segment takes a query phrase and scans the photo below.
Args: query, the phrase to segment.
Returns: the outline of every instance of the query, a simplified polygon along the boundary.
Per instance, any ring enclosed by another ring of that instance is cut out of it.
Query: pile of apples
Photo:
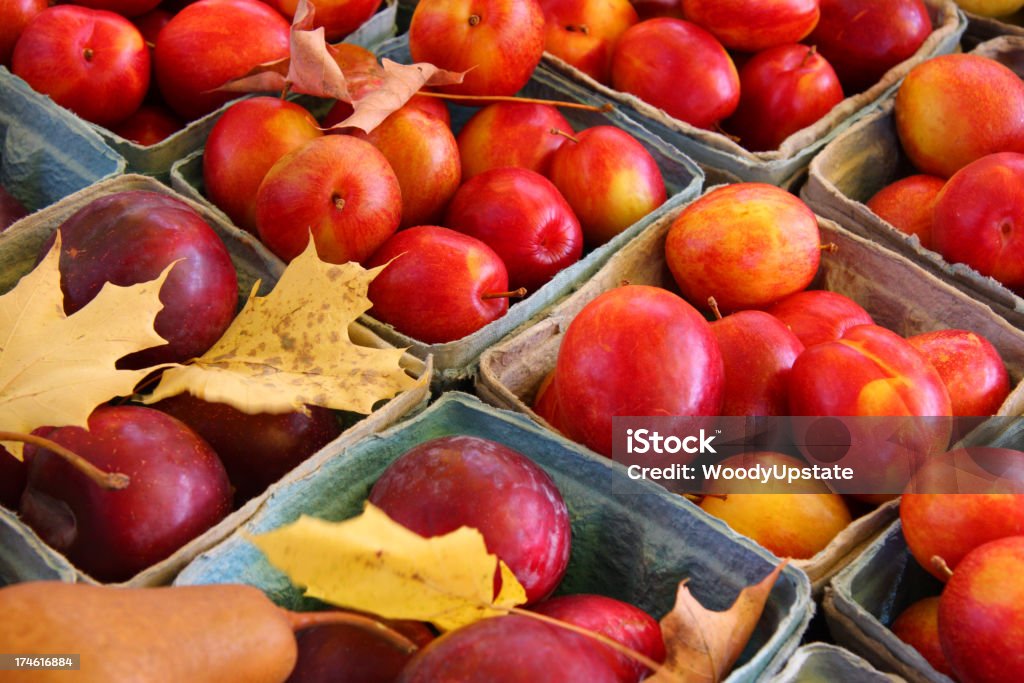
[[[670,225],[664,245],[666,261],[679,292],[648,285],[623,285],[597,296],[576,315],[564,333],[555,367],[539,388],[532,407],[545,421],[568,437],[606,456],[613,456],[613,415],[706,416],[709,429],[717,416],[981,416],[995,413],[1010,391],[1008,372],[992,344],[971,330],[937,330],[906,339],[874,323],[869,313],[849,297],[833,292],[806,289],[818,270],[822,245],[816,217],[800,199],[776,187],[757,183],[740,183],[711,190],[682,211]],[[813,544],[778,533],[777,519],[749,509],[743,496],[730,496],[726,502],[708,499],[706,507],[728,520],[732,509],[741,528],[784,556],[810,557],[850,520],[834,496],[821,486],[820,504],[785,505],[785,496],[765,495],[753,501],[772,509],[778,506],[797,529],[829,525]],[[873,455],[865,455],[858,467],[859,499],[873,504],[892,497],[869,493],[898,493],[906,483],[905,461],[883,448]],[[919,447],[944,453],[951,437],[951,421],[940,421],[934,430],[924,430]],[[710,296],[727,315],[710,323],[700,309],[707,311]],[[746,454],[772,464],[785,454]]]
[[[421,92],[367,134],[352,127],[323,131],[345,119],[352,107],[346,101],[335,104],[320,123],[301,105],[277,98],[257,97],[234,103],[215,124],[203,150],[204,193],[239,226],[255,234],[281,259],[288,261],[303,251],[311,231],[321,259],[333,262],[357,261],[371,267],[386,266],[370,286],[371,314],[409,336],[428,344],[458,340],[508,312],[509,297],[534,293],[556,274],[660,206],[668,194],[657,162],[636,138],[615,126],[602,125],[576,131],[554,105],[538,102],[496,102],[479,109],[455,134],[446,103]],[[339,59],[353,72],[356,64],[376,65],[376,58],[366,50],[348,44]],[[351,85],[356,90],[380,85],[371,78]]]
[[[1013,70],[994,60],[978,54],[958,54],[933,58],[912,69],[898,90],[894,106],[895,126],[902,148],[917,172],[886,185],[866,202],[869,208],[900,231],[917,236],[922,246],[937,252],[950,263],[963,263],[1017,292],[1024,290],[1024,92],[1024,82]]]
[[[921,599],[903,610],[890,627],[897,636],[919,651],[934,669],[962,683],[992,683],[1018,681],[1024,677],[1024,634],[1020,626],[1024,621],[1024,592],[1019,577],[1024,567],[1024,495],[1020,491],[1018,480],[1017,493],[1003,493],[950,495],[908,492],[901,498],[900,513],[904,538],[910,551],[919,564],[943,583],[940,596]],[[972,449],[1000,469],[1020,467],[1024,453],[999,449]]]
[[[289,21],[296,9],[296,0],[256,2],[245,0],[202,0],[190,3],[179,0],[88,0],[49,7],[47,0],[13,0],[0,4],[0,62],[39,91],[86,120],[109,129],[120,136],[145,145],[156,144],[188,123],[217,109],[238,94],[215,90],[230,80],[242,76],[259,64],[289,55]],[[318,3],[317,24],[325,27],[328,40],[339,40],[369,19],[379,6],[378,0],[336,0]]]
[[[913,55],[933,30],[927,6],[920,0],[784,0],[776,2],[748,2],[744,0],[682,0],[675,2],[644,2],[580,0],[540,0],[546,20],[545,49],[601,84],[634,95],[676,119],[700,128],[726,132],[750,151],[773,150],[795,132],[816,122],[847,96],[858,93],[877,83],[886,71]]]
[[[89,418],[88,430],[78,427],[42,428],[41,435],[69,449],[103,471],[126,473],[132,482],[124,490],[105,490],[54,452],[26,445],[24,463],[0,449],[0,504],[20,512],[21,519],[80,569],[101,581],[121,581],[166,558],[340,434],[340,423],[333,411],[310,405],[308,413],[246,414],[226,404],[210,403],[186,393],[147,407],[127,404],[99,406]],[[184,362],[203,353],[220,338],[235,316],[239,295],[236,271],[224,242],[198,213],[176,197],[151,191],[129,190],[110,194],[88,203],[61,224],[61,270],[66,314],[70,315],[91,301],[107,281],[124,287],[153,279],[178,259],[159,292],[163,308],[157,315],[153,326],[169,343],[127,356],[120,362],[124,368],[139,369],[170,362]]]
[[[560,491],[545,471],[523,454],[496,441],[468,435],[443,436],[414,446],[391,464],[373,486],[367,499],[394,520],[423,537],[440,536],[465,526],[480,530],[488,550],[503,560],[525,589],[528,609],[605,635],[659,663],[665,659],[665,646],[658,622],[637,606],[601,595],[581,594],[550,597],[566,572],[570,558],[571,532],[569,511]],[[511,682],[544,680],[637,683],[648,671],[642,665],[593,640],[520,614],[486,619],[448,632],[435,640],[428,631],[422,648],[412,657],[362,629],[323,626],[298,635],[299,656],[290,681],[322,680],[313,674],[330,671],[336,674],[353,668],[352,651],[358,652],[358,669],[376,673],[377,679],[427,683],[442,680],[499,680]]]

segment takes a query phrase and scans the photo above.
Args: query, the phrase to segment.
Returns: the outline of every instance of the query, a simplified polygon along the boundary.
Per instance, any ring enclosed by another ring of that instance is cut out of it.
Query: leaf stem
[[[565,629],[583,636],[591,638],[611,648],[621,654],[640,663],[652,671],[657,671],[663,669],[662,664],[641,653],[636,651],[605,635],[537,612],[517,607],[510,607],[508,612],[535,619],[551,625]]]
[[[66,448],[60,444],[49,439],[36,435],[5,431],[0,431],[0,441],[13,441],[25,443],[45,448],[62,458],[100,487],[109,490],[120,490],[126,488],[130,482],[128,475],[118,472],[105,472],[86,460],[81,456]]]
[[[402,634],[379,621],[369,617],[344,611],[298,612],[282,609],[281,611],[285,614],[293,631],[297,631],[315,626],[340,624],[356,627],[375,634],[382,637],[397,648],[407,654],[411,654],[418,650],[418,646]]]
[[[526,98],[514,96],[458,95],[432,91],[420,90],[418,94],[457,101],[477,102],[483,104],[494,102],[511,102],[537,104],[545,104],[557,107],[577,109],[605,113],[612,111],[613,106],[610,102],[602,105],[592,105],[576,102],[571,102],[533,98]]]

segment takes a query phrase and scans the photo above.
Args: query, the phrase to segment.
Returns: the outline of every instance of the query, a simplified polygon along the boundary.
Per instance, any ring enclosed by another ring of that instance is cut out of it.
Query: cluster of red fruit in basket
[[[777,187],[744,182],[713,189],[682,211],[667,228],[664,256],[671,274],[664,287],[625,284],[599,295],[583,307],[564,332],[553,371],[540,383],[532,408],[556,430],[604,455],[613,455],[613,415],[707,416],[709,427],[716,416],[981,416],[994,414],[1009,394],[1009,377],[1000,355],[990,342],[970,330],[940,329],[906,338],[875,323],[869,313],[855,301],[836,292],[806,289],[818,271],[822,248],[817,218],[801,200]],[[783,529],[770,529],[735,495],[722,504],[709,497],[706,508],[746,526],[745,530],[782,554],[809,557],[822,548],[850,519],[823,483],[812,491],[833,498],[805,508],[809,517],[802,525],[793,509],[787,513],[798,528],[822,523],[822,538],[788,538]],[[891,449],[881,448],[858,462],[858,485],[864,492],[899,493],[911,475],[906,462]],[[912,443],[921,452],[945,453],[951,438],[951,421],[939,420]],[[708,298],[712,296],[729,315],[707,322]],[[758,453],[767,465],[779,462],[780,454]],[[885,496],[861,495],[865,502],[877,502]]]
[[[916,172],[884,187],[868,200],[866,205],[899,230],[918,237],[922,246],[940,253],[949,262],[962,263],[1018,292],[1024,287],[1024,82],[1012,69],[990,58],[975,54],[938,56],[913,69],[899,88],[894,105],[895,126],[902,148]]]
[[[541,0],[547,22],[545,49],[596,81],[634,95],[679,120],[700,128],[724,130],[750,151],[776,150],[787,137],[819,120],[848,95],[860,92],[878,82],[887,70],[913,55],[933,30],[927,6],[920,0],[786,0],[768,3],[751,3],[740,0],[683,0],[672,3],[589,2],[585,0]]]
[[[322,132],[351,114],[350,104],[339,101],[319,122],[297,103],[261,96],[232,104],[216,123],[203,150],[203,178],[206,195],[241,228],[256,234],[267,247],[286,262],[302,252],[312,235],[321,258],[331,262],[357,261],[371,267],[388,265],[371,284],[372,315],[424,343],[448,342],[466,336],[508,312],[510,293],[531,294],[589,250],[601,245],[663,204],[667,188],[656,160],[634,136],[612,125],[592,125],[576,131],[554,105],[532,102],[496,102],[480,109],[454,134],[446,103],[419,93],[368,134],[351,127]],[[375,55],[354,45],[342,45],[336,57],[349,71],[374,74]],[[349,82],[355,92],[377,86],[379,75]]]
[[[71,450],[101,470],[126,474],[132,482],[125,490],[104,490],[72,465],[48,450],[26,445],[24,463],[0,448],[0,505],[19,511],[23,521],[79,568],[102,581],[123,581],[175,552],[340,434],[340,423],[334,411],[310,405],[307,413],[247,414],[228,405],[181,394],[147,407],[139,405],[102,405],[91,414],[87,429],[70,426],[37,430],[39,434]],[[184,362],[203,353],[219,339],[236,314],[239,294],[235,267],[221,238],[199,213],[177,198],[152,191],[125,191],[106,195],[87,204],[61,224],[61,271],[66,313],[73,314],[92,300],[107,281],[125,287],[152,279],[177,260],[159,294],[164,307],[157,315],[153,326],[169,343],[124,357],[120,367],[143,368],[166,362]],[[138,244],[147,244],[147,252],[140,258]]]
[[[953,496],[930,493],[908,493],[901,498],[900,513],[903,534],[912,557],[939,581],[938,596],[925,597],[901,609],[891,627],[896,635],[918,650],[934,669],[963,683],[1020,681],[1024,675],[1024,660],[1020,657],[1024,646],[1024,584],[1019,580],[1024,567],[1024,497],[1018,483],[1014,493],[969,494]],[[974,449],[991,467],[1020,474],[1021,454],[993,449]],[[938,468],[933,475],[943,476]]]
[[[40,92],[89,121],[108,128],[127,139],[149,146],[178,131],[184,124],[216,109],[238,94],[214,90],[234,78],[238,78],[258,64],[286,57],[289,50],[289,19],[296,10],[297,1],[202,0],[190,3],[179,0],[90,0],[48,7],[46,0],[20,0],[0,4],[0,62]],[[380,5],[379,0],[342,0],[322,4],[316,18],[330,40],[340,40],[370,18]]]

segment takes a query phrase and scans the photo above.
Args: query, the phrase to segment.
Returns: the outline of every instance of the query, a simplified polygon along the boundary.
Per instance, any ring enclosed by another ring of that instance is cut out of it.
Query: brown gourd
[[[24,582],[0,589],[0,651],[11,654],[80,654],[80,671],[3,671],[4,682],[73,681],[77,683],[118,683],[124,681],[144,681],[148,683],[279,683],[285,680],[295,665],[297,653],[291,614],[278,607],[258,589],[243,585],[213,585],[147,588],[124,588],[48,582]]]

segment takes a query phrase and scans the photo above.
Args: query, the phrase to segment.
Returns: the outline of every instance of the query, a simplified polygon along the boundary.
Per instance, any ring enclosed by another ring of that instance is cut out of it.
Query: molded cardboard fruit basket
[[[240,582],[257,586],[278,603],[293,609],[316,609],[320,604],[308,599],[265,559],[243,535],[262,533],[291,522],[303,514],[339,521],[359,514],[372,485],[389,464],[419,442],[446,435],[469,434],[498,441],[530,457],[550,475],[566,500],[572,525],[572,549],[568,571],[558,593],[595,592],[632,602],[659,619],[672,607],[678,582],[688,576],[693,593],[710,609],[727,609],[742,588],[764,577],[776,562],[766,551],[727,529],[723,524],[697,512],[695,505],[646,483],[629,480],[621,466],[590,453],[519,415],[487,406],[474,397],[458,392],[448,392],[418,415],[346,449],[344,456],[327,459],[316,473],[276,488],[254,516],[227,541],[197,557],[175,580],[176,585]],[[755,632],[727,682],[753,681],[786,661],[794,651],[814,609],[806,574],[788,566],[774,586]]]
[[[900,145],[894,121],[894,98],[889,98],[879,110],[861,119],[833,141],[811,162],[808,180],[801,192],[801,197],[820,215],[835,221],[848,230],[878,243],[911,260],[994,310],[1016,326],[1024,329],[1024,299],[990,277],[986,277],[964,264],[952,264],[937,253],[922,246],[918,238],[899,231],[868,208],[865,204],[876,192],[895,180],[915,172]],[[972,52],[998,60],[1024,78],[1024,36],[996,38],[979,46]]]
[[[640,116],[643,124],[690,156],[704,168],[709,184],[740,181],[758,181],[789,188],[795,187],[803,180],[807,167],[813,156],[853,122],[869,113],[909,71],[913,66],[931,57],[956,51],[968,20],[952,0],[924,0],[933,23],[933,31],[913,56],[893,67],[874,85],[862,92],[846,98],[816,123],[795,133],[785,140],[776,151],[750,152],[724,134],[699,128],[677,119],[631,94],[615,90],[598,82],[549,53],[545,57],[543,63],[566,74],[590,90],[603,101],[612,102]]]
[[[252,236],[224,223],[203,207],[182,197],[166,186],[147,176],[127,174],[96,184],[18,222],[0,235],[0,293],[10,290],[23,275],[32,269],[43,244],[63,221],[76,211],[96,198],[124,190],[149,190],[177,197],[199,212],[225,242],[238,273],[240,303],[245,302],[257,279],[261,281],[260,295],[270,292],[283,267]],[[92,578],[74,567],[65,557],[47,545],[11,511],[0,506],[0,583],[38,579],[95,582]],[[297,478],[319,467],[322,462],[341,453],[346,446],[387,427],[411,412],[421,409],[427,401],[432,370],[430,362],[405,354],[402,362],[407,372],[418,380],[413,388],[395,397],[368,415],[354,422],[346,413],[344,424],[352,422],[339,437],[283,477],[281,481]],[[242,505],[219,523],[181,548],[171,556],[132,577],[123,585],[140,586],[165,584],[198,553],[223,539],[255,512],[270,491],[266,491]],[[352,339],[361,345],[383,348],[391,346],[358,323],[348,329]]]
[[[648,228],[661,215],[691,200],[701,191],[704,177],[698,166],[682,153],[621,112],[600,113],[565,108],[560,111],[576,130],[598,125],[614,125],[628,132],[640,141],[656,160],[665,180],[668,199],[660,208],[644,217],[604,245],[585,253],[580,261],[562,270],[549,282],[523,299],[512,303],[507,314],[468,336],[446,343],[429,344],[416,340],[369,316],[364,316],[363,322],[381,337],[421,358],[433,357],[435,372],[435,389],[462,388],[472,381],[481,353],[519,327],[543,313],[548,307],[573,291],[617,251]],[[596,104],[586,91],[540,66],[519,95],[527,97]],[[202,154],[200,150],[173,166],[171,177],[172,186],[193,200],[209,203],[202,193]],[[385,42],[378,51],[378,55],[403,63],[410,63],[407,35]],[[478,108],[449,104],[453,129],[457,132]]]
[[[894,683],[895,677],[881,672],[874,668],[866,661],[846,649],[825,643],[816,642],[802,646],[796,651],[783,670],[770,679],[770,683],[812,683],[841,681],[845,683]]]
[[[818,218],[823,243],[836,243],[837,252],[823,254],[817,280],[811,287],[831,290],[847,295],[862,305],[878,323],[904,336],[947,327],[963,327],[983,335],[996,346],[1007,366],[1015,389],[1001,408],[1000,415],[1018,415],[1024,412],[1024,334],[982,305],[905,259],[828,221]],[[547,424],[530,408],[540,382],[554,367],[562,337],[574,317],[589,301],[624,282],[661,286],[678,292],[665,262],[664,244],[670,225],[682,208],[663,215],[648,231],[609,260],[602,269],[570,297],[553,308],[543,319],[483,353],[476,392],[489,403],[523,412],[542,424]],[[821,592],[833,574],[851,561],[876,534],[896,517],[896,505],[890,502],[858,518],[813,558],[793,561],[810,576],[816,594]],[[996,419],[997,427],[1003,427],[1008,421]]]
[[[96,182],[124,173],[127,161],[106,144],[91,126],[67,110],[54,106],[51,100],[33,90],[22,80],[13,76],[5,67],[0,66],[0,183],[30,211],[38,210]]]
[[[106,128],[85,121],[43,95],[44,100],[50,109],[61,111],[96,133],[109,149],[125,159],[128,172],[150,175],[166,180],[173,163],[203,146],[214,124],[230,103],[224,105],[209,114],[188,123],[185,127],[157,144],[144,146],[125,139]],[[380,10],[344,40],[372,50],[382,42],[395,34],[397,6],[396,0],[385,0]],[[23,80],[4,71],[0,71],[0,85],[6,80],[14,80],[24,87],[29,87]]]
[[[911,555],[904,539],[900,522],[896,521],[866,549],[863,555],[835,577],[826,592],[823,604],[826,620],[836,642],[863,657],[880,669],[898,674],[911,683],[951,683],[951,679],[935,670],[916,650],[899,639],[889,627],[898,615],[912,603],[922,598],[939,595],[942,584],[924,570]]]

